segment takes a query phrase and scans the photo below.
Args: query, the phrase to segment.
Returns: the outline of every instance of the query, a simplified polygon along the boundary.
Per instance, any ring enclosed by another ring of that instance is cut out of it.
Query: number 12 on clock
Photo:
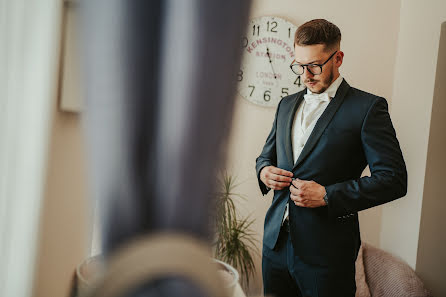
[[[272,17],[266,16],[252,19],[247,27],[247,31],[241,39],[241,43],[243,54],[241,66],[237,75],[238,83],[238,90],[241,96],[251,102],[262,106],[271,107],[277,106],[278,102],[284,97],[300,91],[304,87],[299,77],[294,74],[289,67],[294,57],[294,33],[297,28],[294,24],[278,17]]]

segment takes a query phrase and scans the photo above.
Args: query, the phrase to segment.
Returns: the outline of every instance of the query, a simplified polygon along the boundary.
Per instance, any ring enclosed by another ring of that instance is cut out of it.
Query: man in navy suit
[[[256,169],[261,191],[264,195],[271,189],[275,190],[272,203],[265,217],[262,264],[264,292],[277,297],[286,296],[355,296],[355,262],[361,242],[357,212],[405,196],[407,189],[407,174],[405,164],[388,111],[388,106],[385,99],[352,87],[340,76],[339,69],[343,61],[344,53],[340,50],[341,32],[337,26],[323,19],[316,19],[299,26],[295,34],[295,59],[290,66],[295,75],[300,75],[307,89],[283,98],[278,106],[272,128],[260,155],[256,160]],[[369,165],[371,176],[360,177],[366,165]]]

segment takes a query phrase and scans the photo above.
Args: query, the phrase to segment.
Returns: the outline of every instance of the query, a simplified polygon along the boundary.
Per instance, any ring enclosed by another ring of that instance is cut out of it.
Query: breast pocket
[[[329,128],[331,129],[326,129],[323,133],[321,137],[321,142],[326,145],[331,149],[346,148],[356,148],[357,145],[361,143],[360,137],[360,133],[352,129],[344,128]]]
[[[355,135],[359,135],[358,131],[355,129],[347,127],[330,127],[326,129],[325,129],[323,133],[323,135],[329,136],[342,135],[349,135],[353,136]]]

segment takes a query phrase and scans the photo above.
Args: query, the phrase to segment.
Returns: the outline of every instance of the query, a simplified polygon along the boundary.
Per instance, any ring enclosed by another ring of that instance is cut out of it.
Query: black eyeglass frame
[[[332,57],[338,52],[337,50],[332,54],[330,56],[324,63],[320,64],[316,64],[312,63],[308,64],[300,64],[296,62],[296,60],[294,59],[290,65],[291,70],[297,75],[301,75],[305,73],[305,67],[309,73],[310,72],[313,75],[319,75],[321,74],[323,70],[322,67],[332,59]],[[314,73],[307,67],[310,66],[317,66],[320,68],[320,72],[318,73]],[[293,68],[293,66],[299,66],[301,70],[300,72],[295,71]],[[293,64],[295,62],[297,63]]]

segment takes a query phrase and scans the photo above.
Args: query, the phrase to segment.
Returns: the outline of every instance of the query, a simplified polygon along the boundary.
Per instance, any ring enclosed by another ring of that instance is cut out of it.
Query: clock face
[[[250,21],[245,34],[242,38],[243,55],[240,70],[238,74],[238,90],[241,96],[250,101],[258,105],[275,107],[283,97],[297,92],[303,89],[304,85],[300,77],[294,74],[289,67],[294,58],[294,34],[297,28],[295,25],[283,19],[276,17],[259,17]]]

